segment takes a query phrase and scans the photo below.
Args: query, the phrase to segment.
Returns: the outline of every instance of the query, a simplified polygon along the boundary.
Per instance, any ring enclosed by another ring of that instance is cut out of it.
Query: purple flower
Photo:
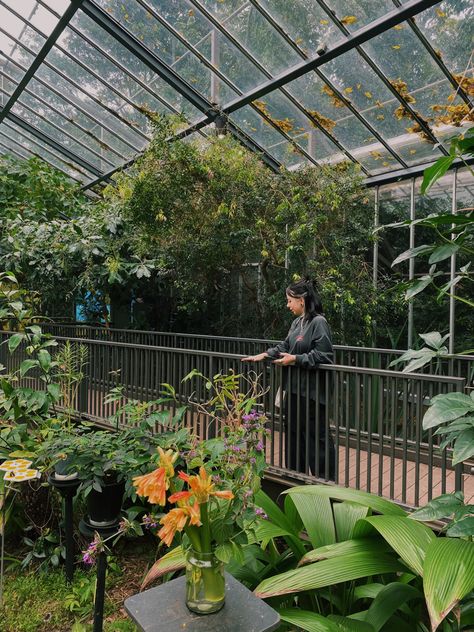
[[[253,464],[257,463],[256,462],[256,461],[255,457],[251,457],[250,459],[250,463]]]
[[[253,421],[257,420],[259,417],[258,413],[254,410],[251,410],[249,414],[245,415],[242,416],[242,419],[244,422]]]
[[[255,510],[255,514],[261,518],[265,520],[269,519],[268,518],[267,514],[264,511],[264,510],[258,507],[256,507]]]
[[[253,495],[253,494],[252,490],[248,489],[250,490],[245,491],[244,496],[244,498],[247,498]]]
[[[262,441],[259,441],[256,446],[256,450],[259,451],[263,451],[264,449],[264,445]]]
[[[82,551],[83,555],[82,559],[85,564],[92,565],[95,563],[97,555],[103,550],[103,544],[101,539],[98,533],[96,533],[93,540],[85,551]]]
[[[158,527],[159,525],[158,521],[152,516],[150,515],[145,515],[143,518],[142,523],[145,527],[149,529]]]

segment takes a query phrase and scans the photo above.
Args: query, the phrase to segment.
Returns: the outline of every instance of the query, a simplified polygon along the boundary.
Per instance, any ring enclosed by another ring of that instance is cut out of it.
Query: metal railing
[[[87,368],[75,404],[78,414],[102,423],[116,412],[116,404],[105,404],[106,394],[119,383],[127,397],[144,401],[159,398],[161,384],[165,382],[176,388],[178,404],[190,404],[184,422],[201,438],[209,436],[209,419],[195,407],[196,402],[205,402],[207,392],[203,380],[194,379],[183,383],[183,379],[193,368],[208,376],[233,372],[246,374],[257,369],[264,395],[259,405],[269,418],[265,450],[269,467],[283,475],[288,474],[307,481],[332,478],[339,484],[374,492],[410,506],[417,506],[441,493],[463,489],[465,478],[462,466],[452,467],[447,450],[439,451],[439,437],[422,430],[422,419],[431,398],[437,394],[463,390],[466,381],[457,377],[411,374],[374,368],[322,364],[317,371],[304,371],[294,367],[284,371],[270,363],[256,365],[242,363],[240,355],[213,351],[173,348],[77,338],[71,340],[86,346],[89,352]],[[17,369],[26,355],[22,345],[10,356],[5,344],[0,345],[0,361],[11,371]],[[330,476],[330,441],[326,441],[323,455],[318,451],[317,438],[320,434],[333,440],[335,457],[335,477]],[[275,405],[276,393],[281,385],[287,393],[287,404],[280,408]],[[29,374],[23,383],[36,387],[43,385],[37,375]],[[290,472],[287,461],[292,450],[297,455]],[[312,393],[310,397],[291,397],[291,392]],[[0,339],[4,344],[10,334],[0,331]],[[297,444],[291,447],[291,436]],[[67,339],[57,337],[60,343]]]
[[[160,346],[185,349],[194,349],[215,352],[248,355],[253,355],[264,351],[279,341],[268,339],[229,337],[169,332],[109,328],[78,324],[40,323],[43,331],[52,335],[100,340],[141,345]],[[334,345],[335,363],[341,365],[372,368],[389,369],[390,363],[401,356],[405,351],[400,350],[342,345]],[[459,355],[434,361],[423,367],[423,373],[434,375],[445,375],[465,378],[468,386],[474,387],[474,356]],[[396,367],[401,370],[401,366]]]

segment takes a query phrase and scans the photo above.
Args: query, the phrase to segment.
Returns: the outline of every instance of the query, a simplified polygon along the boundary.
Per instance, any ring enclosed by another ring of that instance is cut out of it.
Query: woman
[[[288,394],[284,405],[286,420],[286,461],[289,469],[308,473],[309,470],[318,476],[335,480],[335,448],[330,433],[326,434],[326,391],[330,376],[329,372],[320,371],[319,382],[314,375],[309,374],[303,369],[317,369],[320,364],[333,364],[333,351],[330,328],[324,316],[321,301],[310,280],[301,280],[290,285],[286,290],[287,306],[296,317],[292,324],[285,340],[264,352],[254,356],[244,357],[242,361],[258,362],[268,358],[272,359],[274,364],[284,367],[299,367],[304,370],[285,370],[282,380],[282,388]],[[319,426],[318,439],[318,458],[316,458],[316,426]],[[326,473],[326,460],[328,464]]]

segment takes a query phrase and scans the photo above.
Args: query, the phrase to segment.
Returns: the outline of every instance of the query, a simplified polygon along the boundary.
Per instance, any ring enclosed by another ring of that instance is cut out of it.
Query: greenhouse
[[[474,91],[473,4],[467,0],[47,0],[0,0],[0,632],[174,631],[287,632],[454,632],[474,630]]]

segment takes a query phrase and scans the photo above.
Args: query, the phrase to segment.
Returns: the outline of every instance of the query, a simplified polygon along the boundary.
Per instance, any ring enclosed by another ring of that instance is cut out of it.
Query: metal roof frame
[[[15,87],[12,93],[2,90],[8,99],[0,112],[0,122],[9,120],[66,158],[97,177],[82,188],[87,189],[109,178],[114,173],[131,165],[142,152],[133,143],[133,136],[126,138],[66,95],[35,74],[43,63],[65,81],[145,140],[149,140],[149,136],[121,116],[119,109],[128,105],[143,114],[143,109],[134,100],[138,92],[130,91],[129,96],[106,80],[88,64],[78,59],[56,41],[67,27],[91,46],[111,64],[135,82],[137,86],[172,112],[177,113],[179,109],[132,72],[122,63],[70,22],[79,10],[87,16],[175,91],[202,113],[201,117],[168,140],[183,138],[195,132],[203,133],[204,128],[221,115],[225,115],[227,129],[243,144],[260,155],[272,169],[278,170],[283,166],[272,156],[271,147],[265,148],[227,117],[249,105],[260,118],[277,131],[283,142],[288,142],[312,164],[319,164],[308,145],[308,151],[298,143],[298,135],[290,135],[278,127],[269,115],[256,106],[255,101],[277,91],[348,159],[358,164],[367,176],[365,182],[369,187],[422,173],[427,164],[410,167],[397,150],[338,88],[322,69],[325,64],[352,50],[356,51],[424,133],[443,155],[448,153],[429,124],[398,91],[380,68],[362,47],[364,43],[405,21],[418,41],[466,105],[472,106],[473,102],[466,90],[460,86],[413,18],[418,14],[438,4],[441,0],[392,0],[393,10],[353,31],[349,30],[324,0],[315,1],[341,33],[341,38],[321,54],[311,57],[284,29],[259,0],[248,0],[221,21],[204,6],[201,0],[187,0],[213,28],[194,45],[163,16],[142,0],[134,0],[187,49],[171,66],[146,46],[115,18],[92,0],[72,0],[62,16],[43,0],[37,0],[37,6],[41,6],[57,18],[57,24],[48,37],[26,18],[0,0],[0,4],[46,40],[37,54],[0,26],[0,31],[34,57],[28,69],[1,51],[3,57],[25,73],[19,81],[3,74]],[[324,128],[291,91],[287,84],[312,71],[344,104],[347,109],[402,168],[372,176],[358,158],[356,148],[349,149],[337,136],[337,132]],[[302,60],[275,76],[230,31],[224,23],[250,6],[255,8]],[[216,31],[266,78],[260,84],[244,92],[217,66],[195,47],[212,35]],[[88,146],[86,136],[92,137],[99,148],[103,142],[82,124],[73,120],[27,86],[33,78],[75,110],[102,129],[136,152],[136,156],[129,159],[107,143],[107,148],[121,160],[118,167],[106,156]],[[216,104],[187,82],[174,67],[187,53],[203,64],[210,73],[233,90],[237,95],[225,104]],[[61,52],[122,101],[124,105],[113,109],[45,58],[55,46]],[[105,173],[52,137],[11,111],[17,101],[21,107],[63,134],[65,138],[77,144],[113,168]],[[67,131],[47,118],[47,111],[38,113],[21,98],[23,91],[74,126]]]

